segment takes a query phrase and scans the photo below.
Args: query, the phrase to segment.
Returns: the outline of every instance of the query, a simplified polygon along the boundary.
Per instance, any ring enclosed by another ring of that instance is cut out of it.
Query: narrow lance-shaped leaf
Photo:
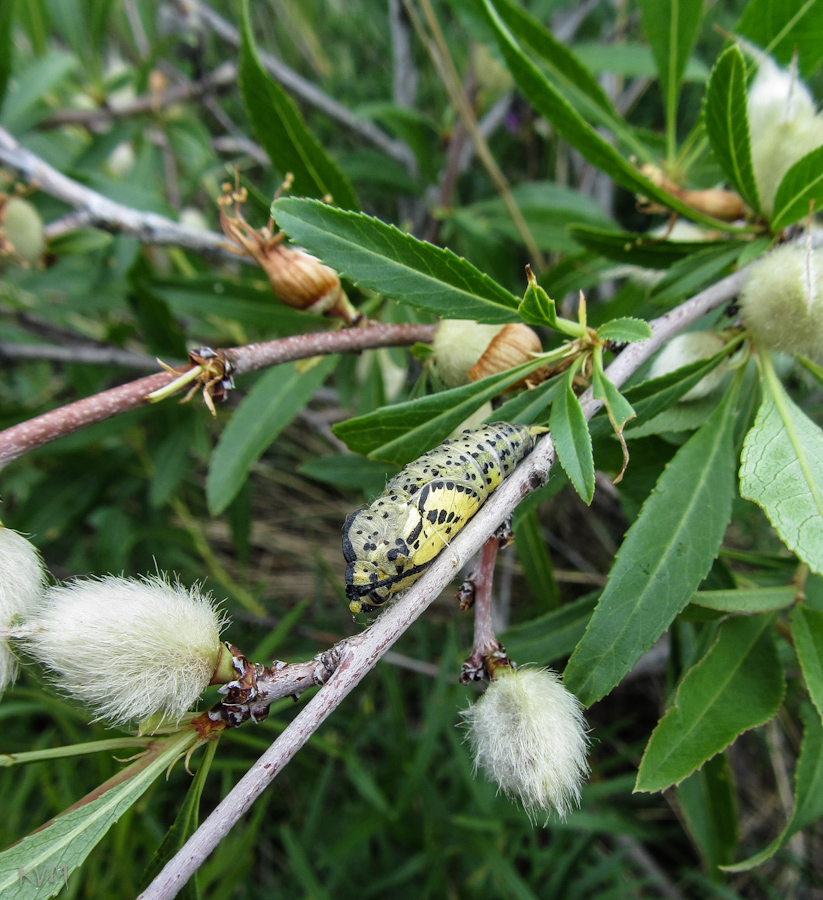
[[[35,832],[0,854],[0,895],[6,900],[37,900],[54,896],[64,886],[63,877],[69,878],[113,825],[143,794],[152,783],[166,771],[172,762],[195,743],[197,737],[192,730],[163,741],[115,778],[123,779],[96,798],[58,817],[41,830]]]
[[[597,608],[584,637],[573,654],[566,669],[565,683],[588,706],[609,692],[668,627],[707,574],[718,551],[730,517],[734,485],[735,462],[733,445],[735,408],[740,383],[735,381],[709,420],[680,449],[668,465],[625,538]]]
[[[254,464],[277,436],[305,406],[336,365],[339,357],[329,356],[308,371],[301,374],[294,363],[283,364],[268,371],[255,385],[238,407],[221,435],[210,462],[206,485],[207,500],[211,513],[216,516],[227,507],[237,494]]]
[[[746,66],[742,53],[736,45],[731,45],[720,57],[713,70],[706,95],[705,110],[706,129],[712,149],[728,181],[738,192],[753,211],[760,212],[760,204],[752,165],[747,108],[746,79]]]
[[[783,670],[777,652],[772,631],[773,614],[753,617],[734,617],[722,626],[715,642],[704,657],[687,672],[679,686],[673,704],[655,728],[643,756],[637,778],[635,791],[660,791],[683,780],[706,761],[729,745],[740,733],[763,724],[774,716],[782,703],[785,687]]]
[[[691,603],[710,609],[726,612],[758,613],[787,607],[795,601],[798,588],[794,585],[776,587],[699,591],[692,595]]]
[[[451,318],[467,318],[486,323],[518,322],[518,299],[468,262],[450,251],[419,240],[367,215],[343,212],[316,201],[287,198],[276,201],[271,208],[277,224],[287,235],[345,277],[359,285],[401,302]]]
[[[771,223],[772,230],[776,232],[808,216],[811,209],[818,213],[823,206],[823,145],[804,156],[793,165],[786,173],[777,189]]]
[[[404,465],[442,441],[479,407],[541,365],[541,359],[536,359],[497,375],[490,376],[477,382],[414,400],[379,409],[335,425],[332,430],[351,450],[379,459]]]
[[[746,871],[761,864],[770,858],[798,832],[818,820],[823,814],[823,724],[819,715],[811,704],[804,704],[801,708],[801,715],[804,725],[804,732],[795,774],[795,804],[793,814],[781,834],[761,852],[744,861],[728,866],[721,866],[725,871],[734,872]]]
[[[745,439],[740,472],[740,489],[742,496],[760,505],[786,545],[819,574],[823,573],[823,433],[790,398],[777,377],[769,353],[761,353],[763,400],[754,424]]]
[[[666,109],[668,127],[673,136],[677,113],[677,107],[681,81],[694,46],[702,16],[703,0],[641,0],[640,5],[643,25],[653,53]]]
[[[591,438],[585,416],[573,388],[573,378],[576,370],[571,367],[556,394],[552,407],[549,425],[558,460],[578,493],[587,504],[591,502],[594,491],[594,465]]]
[[[592,386],[593,396],[603,402],[611,425],[621,444],[623,455],[623,461],[622,468],[613,483],[618,483],[622,478],[629,461],[629,452],[623,433],[624,428],[627,422],[637,415],[631,405],[605,375],[603,367],[603,360],[602,347],[597,346],[592,359],[593,365]]]
[[[793,611],[791,621],[793,641],[808,692],[819,714],[823,717],[823,612],[800,602]]]
[[[677,789],[677,798],[689,833],[696,844],[709,872],[721,865],[731,862],[737,843],[737,814],[732,771],[726,754],[718,754],[679,785]]]
[[[342,208],[357,209],[359,205],[351,184],[309,130],[295,104],[282,87],[273,80],[263,68],[258,57],[249,16],[249,0],[243,0],[241,30],[242,39],[238,75],[243,100],[257,136],[276,170],[283,176],[290,172],[294,177],[293,188],[296,193],[321,198],[330,195],[334,203]]]
[[[652,331],[648,323],[642,319],[631,317],[618,317],[603,324],[597,330],[597,337],[604,341],[629,342],[642,342],[648,340],[652,337]]]
[[[730,226],[703,214],[672,196],[643,175],[606,140],[598,134],[560,94],[526,55],[496,10],[493,0],[479,0],[497,37],[500,49],[519,88],[536,110],[550,121],[560,135],[579,151],[587,161],[611,177],[614,181],[627,189],[659,202],[693,220],[729,231]]]

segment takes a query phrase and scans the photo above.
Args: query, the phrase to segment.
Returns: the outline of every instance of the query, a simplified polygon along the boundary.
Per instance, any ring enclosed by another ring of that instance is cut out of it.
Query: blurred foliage
[[[710,313],[699,325],[726,335],[726,349],[667,373],[638,372],[621,395],[601,380],[598,387],[625,427],[631,461],[620,485],[621,450],[604,413],[585,428],[575,392],[581,367],[539,389],[496,400],[495,417],[551,425],[564,439],[549,485],[529,497],[515,514],[516,551],[500,559],[502,638],[516,662],[568,667],[568,684],[591,705],[592,771],[579,812],[541,827],[476,776],[456,725],[473,692],[455,684],[472,632],[448,591],[325,725],[207,861],[196,879],[201,897],[477,897],[822,897],[820,814],[823,617],[822,543],[792,536],[805,515],[820,525],[821,371],[813,362],[763,354],[763,385],[734,311]],[[208,94],[123,115],[135,99],[201,79],[241,52],[217,34],[197,4],[125,0],[6,0],[0,6],[0,124],[23,145],[74,180],[123,204],[219,231],[216,199],[235,173],[248,191],[247,217],[261,227],[285,173],[297,167],[301,196],[332,196],[349,213],[287,196],[273,208],[282,230],[341,273],[349,297],[368,317],[385,322],[434,322],[439,314],[499,323],[527,317],[550,352],[562,345],[558,315],[574,323],[579,291],[586,291],[588,324],[615,341],[641,338],[631,320],[654,318],[753,259],[820,205],[813,157],[789,170],[777,212],[727,226],[680,194],[725,185],[759,210],[745,106],[748,57],[725,44],[738,33],[788,65],[797,49],[802,79],[820,96],[820,54],[806,37],[820,33],[823,4],[759,0],[700,3],[449,0],[434,6],[456,69],[533,242],[549,264],[538,280],[557,307],[525,293],[526,240],[492,169],[479,161],[446,85],[400,3],[392,30],[385,0],[272,0],[248,5],[240,77]],[[222,596],[234,622],[227,637],[255,661],[308,659],[355,629],[344,599],[341,529],[347,514],[382,491],[386,479],[516,380],[511,373],[445,391],[424,348],[371,351],[244,376],[213,421],[202,404],[169,401],[107,420],[31,452],[0,474],[3,523],[32,536],[54,576],[171,571]],[[330,328],[330,321],[278,304],[262,271],[84,226],[51,231],[42,264],[28,267],[8,257],[0,272],[0,429],[154,370],[154,356],[174,364],[193,347],[226,347]],[[59,893],[65,897],[133,898],[193,782],[180,765],[136,801]],[[2,847],[18,841],[120,769],[105,753],[0,770]],[[0,705],[4,753],[74,744],[108,735],[29,666]],[[293,703],[284,700],[265,723],[225,734],[202,786],[202,819],[293,717]],[[264,50],[408,149],[409,165],[267,77]],[[36,344],[74,349],[72,362],[22,359],[3,349]],[[85,363],[87,348],[127,349],[139,358],[135,368]],[[49,226],[71,209],[33,186],[27,198]],[[682,398],[730,358],[735,369],[706,398]],[[215,2],[212,9],[240,28],[241,4]],[[757,466],[783,471],[776,499]],[[602,350],[590,357],[594,379],[602,378]],[[395,40],[411,52],[399,72]],[[634,164],[655,163],[665,182]],[[644,212],[636,193],[661,204]],[[745,439],[742,495],[736,478]]]

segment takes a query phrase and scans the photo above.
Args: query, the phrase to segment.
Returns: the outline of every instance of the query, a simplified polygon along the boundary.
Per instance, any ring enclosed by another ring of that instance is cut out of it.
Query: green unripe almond
[[[699,360],[712,357],[723,349],[725,342],[721,336],[713,332],[699,331],[679,335],[672,339],[664,348],[653,363],[649,374],[651,378],[661,377]],[[721,386],[726,374],[725,368],[721,365],[709,373],[684,395],[680,400],[687,402],[704,398]]]
[[[10,197],[2,207],[2,233],[11,245],[16,256],[31,266],[37,265],[42,258],[45,248],[45,239],[42,221],[35,207],[26,200],[18,197]]]
[[[748,279],[740,295],[740,312],[743,322],[762,346],[792,354],[803,354],[823,364],[823,253],[817,250],[810,253],[804,248],[792,245],[784,245],[753,265]]]

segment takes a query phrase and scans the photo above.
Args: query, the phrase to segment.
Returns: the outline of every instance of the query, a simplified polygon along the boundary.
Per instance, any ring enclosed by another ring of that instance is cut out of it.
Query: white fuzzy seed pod
[[[678,335],[669,342],[653,362],[649,374],[650,379],[660,377],[699,360],[712,357],[724,347],[724,341],[721,336],[712,332],[699,331]],[[702,379],[680,399],[686,402],[704,398],[716,390],[722,383],[726,374],[724,366],[720,365]]]
[[[799,246],[787,244],[780,247],[753,265],[739,299],[741,319],[763,346],[788,353],[802,353],[823,364],[823,251],[818,250],[810,252]]]
[[[469,383],[468,372],[480,358],[494,337],[503,330],[503,325],[480,324],[471,320],[461,320],[443,319],[438,327],[433,340],[432,363],[437,373],[447,387],[452,388]]]
[[[210,594],[203,594],[197,585],[190,589],[156,576],[140,579],[109,576],[98,579],[81,579],[48,589],[38,613],[27,621],[34,631],[22,641],[30,654],[53,673],[53,682],[61,691],[92,708],[99,718],[118,725],[133,721],[143,722],[153,715],[176,723],[189,710],[212,679],[221,655],[220,633],[226,622]]]
[[[817,115],[813,98],[808,89],[794,72],[781,69],[768,56],[759,60],[758,71],[748,95],[747,106],[751,145],[752,164],[761,204],[766,214],[772,211],[777,188],[790,167],[808,153],[823,144],[823,117]]]
[[[34,612],[41,600],[45,586],[45,573],[42,560],[36,548],[19,533],[0,525],[0,630],[8,630],[16,619],[22,619]],[[0,640],[0,696],[17,675],[17,661],[4,640]]]
[[[588,772],[586,757],[588,742],[581,705],[577,698],[564,687],[559,676],[548,669],[507,669],[501,668],[482,697],[462,714],[468,725],[467,740],[472,748],[476,770],[481,767],[508,797],[520,800],[530,817],[548,814],[554,808],[563,819],[572,807],[579,804],[581,782]]]

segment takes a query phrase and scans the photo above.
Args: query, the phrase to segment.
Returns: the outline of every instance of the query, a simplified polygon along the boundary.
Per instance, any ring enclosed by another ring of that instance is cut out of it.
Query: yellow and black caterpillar
[[[501,482],[534,447],[534,436],[546,429],[502,422],[467,431],[455,439],[447,440],[408,465],[387,483],[385,490],[370,506],[351,515],[344,526],[343,551],[347,563],[346,590],[352,612],[370,612],[384,605],[392,596],[411,586],[464,526]]]

